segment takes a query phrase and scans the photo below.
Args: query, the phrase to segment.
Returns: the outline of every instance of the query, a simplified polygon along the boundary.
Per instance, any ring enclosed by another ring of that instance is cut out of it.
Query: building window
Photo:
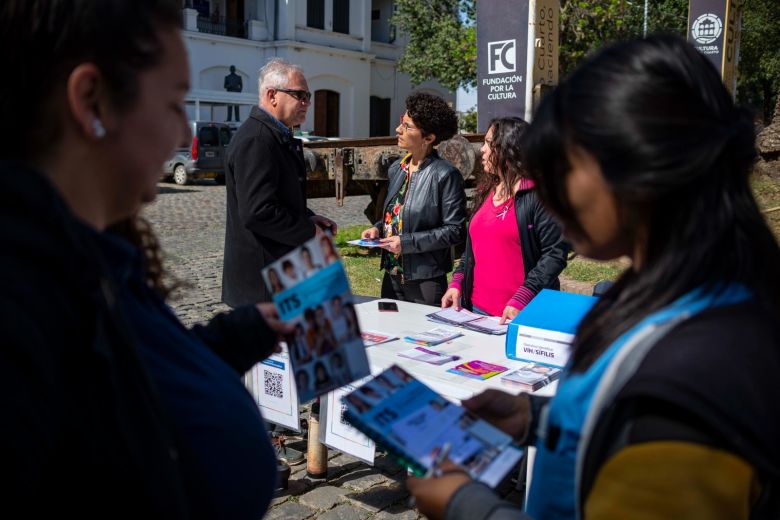
[[[390,128],[390,108],[391,98],[380,98],[376,96],[370,96],[370,122],[369,137],[380,136],[387,136],[391,135]]]
[[[342,33],[349,34],[349,0],[333,0],[333,31]]]
[[[324,29],[324,0],[307,0],[307,26],[313,28]]]
[[[315,91],[314,114],[314,134],[327,137],[339,137],[339,106],[340,96],[338,92],[323,89]]]

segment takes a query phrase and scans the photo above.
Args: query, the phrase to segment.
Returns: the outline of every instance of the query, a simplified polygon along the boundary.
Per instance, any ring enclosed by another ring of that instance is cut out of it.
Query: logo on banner
[[[692,36],[697,43],[704,45],[714,42],[721,35],[723,28],[722,20],[716,15],[711,13],[707,13],[698,17],[693,23],[691,28]]]
[[[488,42],[488,73],[493,74],[515,72],[516,68],[516,40],[512,39],[510,40]]]

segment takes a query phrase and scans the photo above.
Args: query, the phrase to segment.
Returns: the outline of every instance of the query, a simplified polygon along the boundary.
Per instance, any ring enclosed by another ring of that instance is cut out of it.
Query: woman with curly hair
[[[502,317],[502,324],[514,318],[542,288],[559,289],[558,275],[565,268],[568,247],[561,237],[560,227],[544,208],[534,189],[534,182],[525,175],[520,159],[522,138],[529,124],[515,116],[491,120],[481,151],[483,170],[479,179],[466,241],[466,247],[447,291],[441,301],[442,307],[466,308],[475,312]]]
[[[362,239],[379,239],[384,249],[380,266],[385,270],[381,293],[382,297],[432,305],[438,304],[447,288],[446,274],[452,269],[450,247],[461,243],[464,239],[466,210],[462,175],[453,165],[438,156],[433,146],[452,137],[457,132],[457,116],[442,98],[424,93],[415,93],[406,98],[406,109],[397,128],[398,146],[409,152],[391,166],[388,173],[389,183],[384,218],[362,233]]]

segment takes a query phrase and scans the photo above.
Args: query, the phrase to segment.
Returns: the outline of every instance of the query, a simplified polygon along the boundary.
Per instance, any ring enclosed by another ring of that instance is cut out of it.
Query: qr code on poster
[[[281,399],[284,397],[283,384],[283,374],[264,370],[264,392],[266,395]]]
[[[340,406],[340,423],[344,425],[351,426],[349,422],[347,421],[345,417],[345,413],[347,409],[346,405],[342,403]]]

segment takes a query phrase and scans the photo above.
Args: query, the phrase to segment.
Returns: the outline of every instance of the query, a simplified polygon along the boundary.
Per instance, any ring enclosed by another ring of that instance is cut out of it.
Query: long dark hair
[[[608,345],[644,317],[696,288],[715,290],[729,282],[743,283],[775,314],[780,314],[780,248],[757,207],[748,179],[755,157],[755,133],[750,112],[735,106],[714,67],[690,45],[675,36],[659,36],[612,45],[590,58],[542,102],[525,140],[526,167],[539,188],[540,196],[557,217],[576,233],[584,233],[568,200],[565,180],[570,168],[566,153],[578,147],[594,155],[619,205],[620,216],[628,232],[646,226],[647,237],[640,268],[627,270],[584,319],[578,331],[573,351],[573,370],[585,370]]]
[[[487,128],[493,128],[492,143],[488,143],[492,153],[489,160],[492,171],[496,174],[480,170],[476,182],[476,188],[471,211],[472,215],[479,209],[490,193],[498,184],[502,176],[505,181],[505,185],[510,191],[521,177],[527,176],[523,167],[521,146],[523,136],[529,125],[526,121],[518,117],[505,117],[492,119]]]
[[[140,250],[144,259],[144,276],[149,287],[160,295],[162,299],[167,299],[175,290],[187,286],[163,266],[163,253],[158,239],[153,231],[151,224],[144,218],[137,215],[112,224],[105,230],[123,238]]]

